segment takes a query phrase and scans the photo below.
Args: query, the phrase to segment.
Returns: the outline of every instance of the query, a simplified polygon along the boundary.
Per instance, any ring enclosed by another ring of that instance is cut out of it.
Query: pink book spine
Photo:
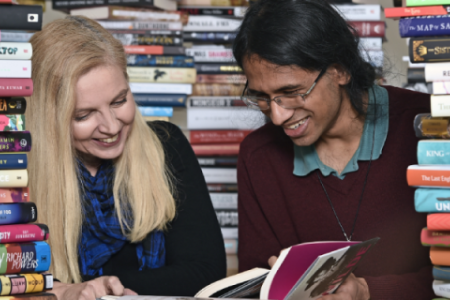
[[[24,202],[28,202],[30,201],[29,192],[28,188],[0,188],[0,203]]]
[[[0,78],[0,97],[31,96],[33,92],[33,84],[32,79],[27,78],[21,79],[23,78]]]
[[[421,234],[421,241],[422,245],[427,246],[433,246],[450,247],[450,232],[446,231],[427,230],[429,229],[425,228],[423,228]]]
[[[49,231],[47,226],[43,224],[25,224],[3,225],[0,226],[0,243],[6,243],[27,242],[40,241],[47,240],[49,236]]]

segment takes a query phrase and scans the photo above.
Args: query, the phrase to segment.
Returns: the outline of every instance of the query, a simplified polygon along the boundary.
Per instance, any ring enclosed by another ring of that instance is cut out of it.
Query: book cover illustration
[[[31,135],[29,131],[4,131],[0,133],[0,152],[29,152],[31,149]]]
[[[0,274],[13,274],[24,273],[43,272],[48,271],[51,261],[51,256],[50,247],[45,241],[36,241],[38,242],[4,244],[0,244]]]
[[[4,115],[0,114],[0,131],[21,131],[25,130],[25,115]]]
[[[35,293],[45,291],[53,288],[53,274],[44,274],[32,273],[30,274],[6,275],[0,276],[0,286],[1,288],[0,295],[4,296],[7,295],[22,294]]]

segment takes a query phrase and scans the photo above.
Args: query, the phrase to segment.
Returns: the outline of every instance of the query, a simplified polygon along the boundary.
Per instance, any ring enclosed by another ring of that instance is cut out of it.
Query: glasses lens
[[[287,95],[276,97],[274,100],[278,105],[282,107],[287,109],[296,108],[302,106],[304,99],[302,95],[300,94],[295,94],[291,95]]]
[[[264,110],[268,109],[267,99],[260,98],[256,97],[249,96],[241,97],[245,104],[246,103],[249,108],[259,110]]]

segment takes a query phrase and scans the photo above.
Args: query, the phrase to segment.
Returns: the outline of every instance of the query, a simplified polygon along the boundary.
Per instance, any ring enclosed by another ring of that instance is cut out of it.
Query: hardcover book
[[[30,200],[28,188],[24,187],[26,188],[0,188],[0,203],[23,202],[29,202]]]
[[[181,107],[185,107],[187,96],[184,94],[134,94],[133,96],[135,101],[137,105],[142,106],[160,106]]]
[[[31,59],[32,55],[32,47],[30,43],[24,43],[4,42],[0,42],[0,60],[27,60]]]
[[[29,131],[0,131],[0,152],[29,152],[31,148],[31,136]]]
[[[450,117],[450,95],[431,95],[430,101],[431,111],[431,116],[434,117]]]
[[[263,116],[259,111],[251,110],[246,107],[223,107],[215,108],[193,107],[188,107],[187,112],[187,128],[190,130],[202,130],[207,129],[216,130],[220,129],[237,130],[254,130],[264,125],[265,121]]]
[[[239,154],[240,144],[238,143],[232,143],[230,144],[195,144],[191,145],[192,148],[196,156],[236,156]]]
[[[237,193],[209,193],[214,209],[218,210],[219,209],[228,209],[237,210],[238,206],[237,201],[238,201],[238,197]]]
[[[128,54],[154,55],[185,55],[185,49],[184,47],[176,46],[163,46],[153,45],[149,46],[141,45],[131,45],[129,46],[124,46],[125,52]]]
[[[414,198],[415,208],[417,212],[431,213],[444,212],[450,212],[450,189],[425,188],[416,189]]]
[[[5,6],[0,9],[0,28],[3,30],[29,30],[38,31],[42,29],[43,10],[42,6],[38,5],[8,5],[10,6]],[[0,68],[1,70],[1,63]]]
[[[197,74],[241,74],[244,72],[243,71],[238,65],[234,64],[207,64],[197,63],[196,62],[195,67],[197,71]]]
[[[450,81],[434,81],[436,82],[432,82],[432,94],[442,95],[446,94],[450,94]]]
[[[409,186],[430,187],[450,187],[450,165],[412,165],[407,168],[407,182]]]
[[[25,130],[25,115],[21,114],[17,115],[8,115],[0,114],[0,131],[21,131]]]
[[[180,84],[158,83],[130,83],[130,88],[132,93],[143,94],[155,93],[156,94],[192,94],[192,84]]]
[[[168,117],[172,117],[173,115],[173,108],[171,107],[162,107],[144,106],[139,106],[138,108],[142,116],[153,116]]]
[[[207,157],[201,156],[203,157],[197,157],[200,166],[205,167],[229,167],[236,168],[237,164],[237,158],[236,156],[232,157],[222,156],[224,157],[217,156],[211,157]]]
[[[332,5],[341,15],[345,19],[351,21],[376,21],[381,19],[381,6],[376,4],[362,4],[356,5],[338,4]]]
[[[19,203],[0,203],[0,225],[20,224],[24,224],[34,222],[37,220],[37,211],[35,203],[31,202],[23,202]],[[0,172],[5,172],[4,170]]]
[[[427,215],[427,226],[428,230],[446,231],[450,231],[450,214],[446,213],[433,213]],[[449,258],[450,260],[450,255]]]
[[[31,37],[32,37],[34,33],[22,32],[10,31],[0,30],[0,41],[5,42],[17,42],[21,43],[28,42]]]
[[[434,266],[433,268],[432,275],[433,273],[433,278],[437,280],[450,281],[450,267],[440,266]]]
[[[237,172],[236,168],[207,168],[201,167],[205,180],[207,184],[211,183],[226,184],[236,184],[237,182]]]
[[[244,84],[248,81],[247,80],[246,76],[241,74],[228,74],[230,75],[224,74],[198,74],[196,78],[196,82],[199,83],[210,83],[215,84],[213,83],[224,84]]]
[[[186,6],[182,6],[177,9],[184,12],[186,12],[190,15],[198,15],[219,16],[242,17],[244,17],[245,13],[248,8],[244,6],[240,7],[233,6],[225,7],[204,7]]]
[[[10,153],[3,153],[5,154],[0,154],[0,170],[17,169],[26,169],[27,167],[27,155],[24,153],[16,153],[18,154]]]
[[[31,78],[31,60],[0,60],[0,78]],[[19,95],[22,96],[24,95]]]
[[[21,97],[5,98],[0,97],[0,115],[17,115],[24,114],[26,109],[26,102],[25,98]],[[0,94],[1,92],[1,86],[0,88]]]
[[[28,183],[28,174],[26,169],[16,169],[12,170],[0,170],[0,188],[20,188],[27,187]],[[1,220],[0,223],[1,225]]]
[[[414,123],[414,129],[417,137],[422,138],[428,137],[429,138],[450,138],[449,125],[450,118],[440,117],[433,118],[430,114],[425,113],[423,114],[419,114],[415,116]]]
[[[420,83],[425,82],[425,68],[408,68],[407,73],[407,79],[408,83]]]
[[[450,61],[450,38],[439,37],[441,38],[411,38],[409,42],[409,53],[411,63],[436,62],[445,62]]]
[[[55,10],[61,10],[69,13],[70,9],[84,7],[106,6],[110,5],[119,6],[128,6],[147,7],[152,8],[156,7],[165,10],[171,10],[173,11],[177,9],[177,2],[170,0],[95,0],[95,2],[91,0],[52,0],[52,8]]]
[[[427,63],[425,66],[425,81],[427,82],[442,81],[450,81],[450,63]]]
[[[188,105],[191,107],[246,107],[246,104],[238,97],[222,96],[213,96],[207,97],[209,96],[197,97],[199,96],[195,97],[189,97],[188,100]]]
[[[406,0],[406,6],[422,6],[441,5],[449,5],[450,3],[450,1],[448,0]]]
[[[4,97],[27,96],[31,96],[33,92],[33,84],[32,79],[18,79],[0,78],[0,97]]]
[[[178,31],[183,29],[183,24],[180,22],[175,22],[153,21],[141,21],[138,20],[134,21],[98,21],[98,23],[106,29],[125,29],[148,30],[159,30]]]
[[[432,285],[433,289],[434,292],[436,296],[447,297],[445,298],[450,298],[450,283],[446,281],[434,280]]]
[[[23,294],[8,296],[1,296],[0,299],[3,300],[57,300],[57,298],[55,294],[49,293],[34,293],[30,294]]]
[[[36,241],[40,241],[47,240],[49,236],[49,231],[47,225],[34,223],[35,224],[24,224],[4,225],[0,225],[0,242],[3,243],[31,242]]]
[[[426,228],[423,228],[421,234],[421,242],[423,246],[431,246],[446,247],[450,247],[450,232],[448,231],[442,231],[430,230]]]
[[[132,82],[153,83],[151,82],[172,83],[196,83],[196,72],[195,68],[181,68],[147,67],[127,67],[127,72],[129,77],[129,81]]]
[[[220,227],[225,228],[233,228],[238,227],[238,213],[237,209],[215,209],[215,211]]]
[[[214,193],[212,192],[219,193],[227,193],[236,192],[236,194],[238,190],[237,188],[237,184],[213,184],[209,183],[211,184],[207,184],[207,188],[210,193]],[[203,167],[204,167],[204,165],[200,165]]]
[[[183,29],[185,32],[208,31],[229,32],[236,31],[242,23],[242,20],[222,17],[212,16],[202,16],[194,15],[190,16],[187,25],[185,25]]]
[[[194,68],[194,61],[192,57],[186,56],[173,56],[143,55],[139,55],[127,54],[127,62],[128,66],[159,67],[173,67]]]
[[[200,130],[194,131],[196,130],[190,130],[190,144],[202,144],[225,143],[239,143],[243,141],[246,136],[252,132],[251,130]]]
[[[0,276],[0,289],[1,287],[0,295],[4,296],[6,295],[25,294],[41,292],[53,289],[53,274],[45,274],[31,273],[29,274],[18,274],[4,275]]]
[[[444,140],[422,140],[418,142],[417,151],[418,165],[432,164],[434,165],[439,164],[450,164],[450,141]]]
[[[367,50],[365,51],[374,50],[378,51],[382,50],[382,44],[383,40],[382,38],[370,37],[364,37],[359,39],[359,47],[362,49]]]
[[[126,33],[122,34],[116,33],[112,33],[113,37],[117,39],[124,45],[149,45],[172,46],[182,46],[183,41],[181,35],[154,35],[136,34]]]
[[[241,96],[244,89],[245,85],[241,84],[209,84],[197,83],[192,86],[193,92],[192,90],[191,96]]]
[[[430,247],[430,259],[433,265],[450,266],[450,248],[444,247],[437,247],[434,246]]]
[[[385,37],[385,29],[386,25],[385,22],[381,21],[348,21],[349,25],[353,27],[357,32],[358,36],[363,37],[381,37],[381,38]]]
[[[439,6],[430,6],[408,7],[394,7],[384,8],[384,13],[386,18],[394,18],[409,17],[420,16],[443,15],[447,15],[450,11],[448,6],[437,5]]]
[[[36,242],[22,243],[0,244],[0,274],[14,274],[25,273],[44,272],[49,270],[51,259],[50,245],[43,241],[38,241]]]
[[[444,15],[440,16],[435,16],[413,17],[404,18],[400,19],[399,24],[399,28],[401,38],[408,37],[437,36],[447,35],[450,34],[450,15]]]
[[[184,32],[183,35],[183,40],[186,42],[196,42],[201,43],[199,42],[218,43],[229,43],[234,41],[236,37],[237,33],[233,32]]]
[[[195,62],[222,62],[231,63],[235,62],[232,51],[231,49],[219,49],[215,48],[211,49],[195,48],[190,48],[192,49],[186,48],[186,55],[193,57]]]

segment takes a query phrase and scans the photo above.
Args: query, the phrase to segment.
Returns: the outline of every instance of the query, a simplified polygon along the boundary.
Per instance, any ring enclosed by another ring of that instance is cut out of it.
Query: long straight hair
[[[38,221],[48,225],[51,233],[52,262],[51,271],[61,282],[81,282],[81,277],[78,262],[78,247],[83,219],[80,190],[77,177],[76,152],[74,147],[71,127],[76,101],[75,87],[79,78],[94,68],[106,65],[120,66],[127,80],[126,61],[123,46],[96,22],[82,17],[67,17],[48,24],[42,31],[35,34],[30,41],[34,51],[32,61],[33,67],[32,76],[34,84],[34,92],[28,101],[26,116],[28,128],[32,131],[33,145],[29,162],[29,185],[31,197],[38,207]],[[123,152],[115,161],[115,175],[113,191],[116,213],[123,232],[132,243],[142,241],[152,230],[165,230],[168,222],[174,218],[176,209],[170,173],[166,167],[164,153],[161,143],[154,131],[148,127],[141,114],[136,109],[136,115]],[[132,217],[132,224],[127,224],[126,219]],[[132,208],[130,213],[124,208]]]

